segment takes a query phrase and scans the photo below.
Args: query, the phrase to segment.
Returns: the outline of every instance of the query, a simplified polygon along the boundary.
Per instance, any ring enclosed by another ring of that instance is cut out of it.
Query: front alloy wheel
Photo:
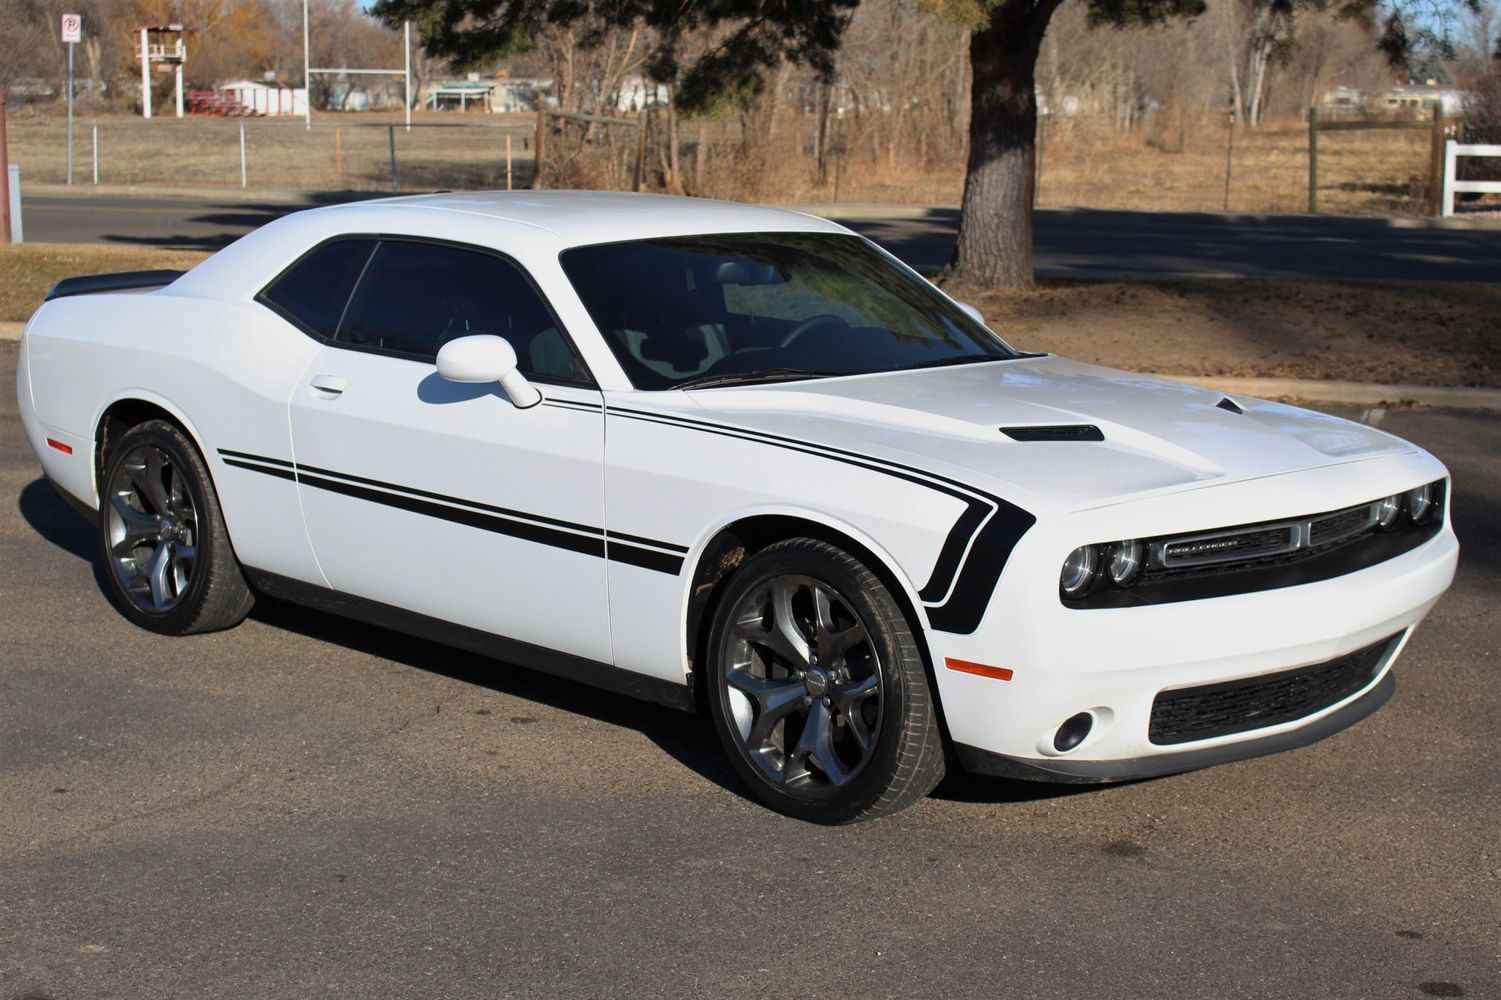
[[[791,793],[817,793],[850,782],[869,761],[881,725],[881,665],[866,627],[832,587],[804,575],[777,576],[743,595],[733,610],[725,655],[727,695],[742,750],[766,777]]]
[[[738,772],[764,801],[785,814],[816,822],[843,823],[895,811],[925,796],[943,775],[943,750],[922,660],[911,626],[883,582],[840,548],[813,539],[794,539],[768,547],[750,558],[729,581],[717,604],[709,644],[710,711],[721,740]]]

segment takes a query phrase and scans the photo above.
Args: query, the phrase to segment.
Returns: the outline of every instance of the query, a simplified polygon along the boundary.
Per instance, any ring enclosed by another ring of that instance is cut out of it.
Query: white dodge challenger
[[[1449,522],[1447,470],[1431,455],[1380,430],[1317,413],[1012,349],[961,306],[879,248],[836,224],[792,212],[677,198],[564,192],[422,196],[304,211],[265,226],[186,273],[146,272],[64,279],[25,329],[16,385],[24,430],[50,481],[97,520],[111,599],[137,625],[172,636],[228,628],[243,620],[259,592],[672,705],[705,707],[737,773],[771,807],[812,822],[844,822],[895,811],[925,796],[951,765],[986,774],[1067,782],[1115,781],[1184,771],[1308,744],[1361,720],[1391,697],[1393,659],[1453,578],[1459,547]]]

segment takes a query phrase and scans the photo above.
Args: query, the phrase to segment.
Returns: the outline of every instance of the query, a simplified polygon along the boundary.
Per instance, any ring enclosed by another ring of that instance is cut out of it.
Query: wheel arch
[[[180,409],[164,398],[147,390],[131,390],[120,394],[108,402],[100,411],[94,423],[93,455],[91,474],[96,508],[100,500],[100,486],[111,442],[133,427],[153,419],[161,419],[172,424],[187,435],[208,465],[210,454],[204,447],[202,437],[192,422]]]
[[[928,678],[941,730],[948,739],[927,634],[927,626],[915,588],[890,553],[853,527],[807,511],[778,509],[745,512],[706,532],[706,540],[692,557],[684,621],[685,649],[697,696],[702,698],[706,671],[700,668],[707,655],[708,636],[715,609],[728,581],[748,557],[771,545],[790,538],[809,537],[839,547],[866,565],[888,588],[912,626]]]

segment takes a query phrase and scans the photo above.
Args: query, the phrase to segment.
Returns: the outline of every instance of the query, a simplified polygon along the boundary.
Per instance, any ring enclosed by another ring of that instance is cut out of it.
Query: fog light
[[[1065,561],[1060,578],[1060,586],[1065,596],[1072,597],[1080,596],[1090,588],[1097,576],[1099,565],[1099,560],[1094,546],[1083,546],[1074,550]]]
[[[1390,530],[1395,526],[1402,512],[1403,499],[1401,495],[1393,495],[1378,501],[1378,526],[1383,530]]]
[[[1093,723],[1093,716],[1087,712],[1082,712],[1068,719],[1057,730],[1054,740],[1054,748],[1060,753],[1070,751],[1079,746],[1085,739],[1091,730]]]
[[[1140,541],[1133,540],[1114,543],[1110,548],[1109,553],[1108,572],[1111,579],[1116,585],[1124,587],[1134,582],[1142,566],[1143,547]]]
[[[1433,484],[1427,484],[1409,491],[1406,495],[1406,503],[1409,516],[1414,523],[1421,524],[1431,516],[1436,505]]]

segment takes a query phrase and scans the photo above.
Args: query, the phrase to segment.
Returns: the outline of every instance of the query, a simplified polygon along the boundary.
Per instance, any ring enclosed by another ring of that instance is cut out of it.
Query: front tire
[[[236,561],[209,473],[195,445],[178,427],[164,420],[150,420],[131,429],[123,435],[108,454],[101,485],[99,524],[108,594],[125,617],[143,628],[166,635],[185,635],[228,629],[244,619],[254,600]]]
[[[944,775],[944,749],[925,671],[912,626],[885,585],[864,565],[834,545],[802,537],[775,544],[750,557],[730,581],[716,608],[709,639],[708,700],[715,729],[734,767],[759,798],[782,813],[811,822],[835,824],[865,820],[903,809],[926,796]]]

